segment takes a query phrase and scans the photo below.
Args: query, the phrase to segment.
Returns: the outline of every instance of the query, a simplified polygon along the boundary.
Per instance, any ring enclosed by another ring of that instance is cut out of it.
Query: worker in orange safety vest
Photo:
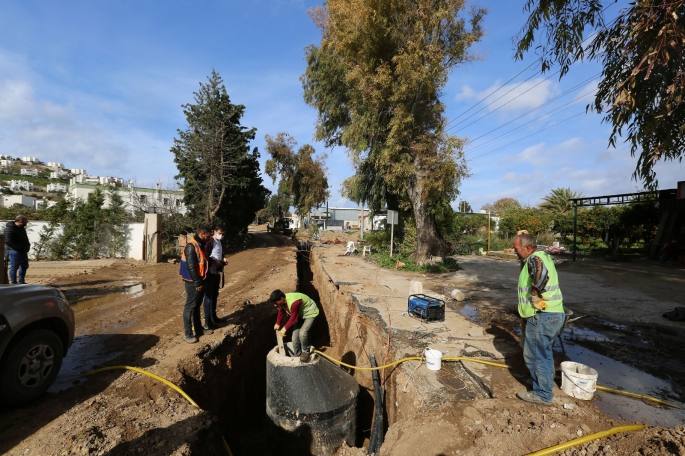
[[[186,299],[183,314],[185,341],[189,343],[196,343],[200,335],[212,334],[213,330],[202,327],[200,309],[204,300],[205,292],[205,286],[209,265],[204,249],[206,242],[210,239],[211,231],[205,227],[199,227],[194,236],[185,247],[181,259],[179,275],[184,280]]]

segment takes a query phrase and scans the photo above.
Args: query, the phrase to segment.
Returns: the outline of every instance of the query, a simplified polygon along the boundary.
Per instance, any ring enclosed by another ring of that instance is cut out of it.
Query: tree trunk
[[[408,182],[408,197],[411,202],[417,229],[417,248],[413,255],[414,259],[418,264],[422,264],[429,260],[433,256],[438,256],[442,257],[444,253],[444,242],[438,232],[434,217],[429,211],[429,209],[423,201],[423,186],[421,183],[421,171],[417,165],[416,175]]]

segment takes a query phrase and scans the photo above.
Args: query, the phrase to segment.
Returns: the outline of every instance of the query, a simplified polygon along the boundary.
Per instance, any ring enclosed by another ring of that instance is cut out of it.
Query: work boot
[[[201,335],[209,335],[213,334],[214,331],[212,329],[208,328],[203,328]]]
[[[308,363],[310,359],[310,354],[307,352],[302,352],[300,356],[300,361],[304,363]]]
[[[194,336],[185,336],[185,338],[184,338],[186,342],[191,344],[193,343],[197,343],[198,341],[198,339]]]
[[[205,328],[210,330],[219,329],[219,326],[216,321],[212,320],[213,321],[206,321],[205,326]]]
[[[550,406],[554,404],[550,401],[551,402],[546,402],[539,397],[534,391],[527,391],[523,392],[519,392],[515,395],[520,399],[532,403],[545,406]]]

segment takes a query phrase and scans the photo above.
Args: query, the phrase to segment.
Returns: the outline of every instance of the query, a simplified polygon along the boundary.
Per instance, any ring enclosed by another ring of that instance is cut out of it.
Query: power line
[[[456,124],[450,127],[445,129],[445,131],[452,129],[458,126],[482,111],[515,90],[528,81],[539,74],[541,73],[538,71],[503,94],[497,98],[481,108],[472,114]],[[458,132],[465,127],[462,127]]]
[[[502,108],[508,104],[522,96],[531,90],[535,88],[560,72],[562,70],[558,70],[558,71],[550,75],[536,84],[501,105],[467,125],[454,132],[457,133],[462,130],[474,124]],[[504,94],[501,98],[515,89],[515,88],[510,91]],[[522,82],[519,86],[525,82],[528,80]],[[452,127],[453,128],[460,124],[458,124]],[[485,109],[485,107],[481,109]]]
[[[518,130],[547,116],[560,109],[563,109],[559,112],[563,112],[573,107],[567,105],[572,105],[574,102],[579,101],[585,97],[589,95],[593,95],[593,92],[588,92],[571,101],[552,110],[530,121],[516,127],[488,141],[477,146],[470,148],[464,152],[472,152],[481,148]],[[565,106],[569,106],[564,109]]]
[[[445,125],[445,131],[448,131],[448,126],[474,108],[491,96],[506,86],[510,82],[535,65],[544,57],[544,55],[532,63],[501,86],[496,89],[446,124]],[[449,128],[449,130],[459,125],[500,99],[513,91],[521,85],[542,72],[537,70],[537,72],[490,103],[477,111],[465,119]],[[600,31],[596,30],[583,40],[585,43]],[[487,114],[468,125],[459,129],[456,133],[490,114]],[[526,91],[503,105],[492,111],[493,112],[517,98],[527,92]],[[606,6],[601,12],[602,14],[614,4],[615,2]],[[552,76],[560,72],[560,70],[545,79],[546,80]],[[527,90],[530,90],[543,82],[545,81],[543,80],[535,86]],[[619,18],[616,18],[610,22],[614,22]],[[544,54],[547,54],[552,51],[548,51]]]
[[[516,143],[535,135],[554,127],[555,127],[574,118],[586,113],[582,112],[565,119],[547,127],[537,131],[531,134],[514,141],[502,146],[479,155],[475,157],[468,159],[470,160],[474,160]]]
[[[587,83],[593,79],[601,73],[598,73],[577,84],[573,87],[560,94],[553,98],[535,107],[513,119],[469,141],[471,143],[472,143],[483,137],[512,123],[560,99]],[[562,107],[574,102],[576,99],[561,106]]]
[[[533,63],[511,78],[506,82],[486,96],[473,105],[465,111],[450,121],[445,125],[445,128],[458,119],[464,115],[494,94],[503,88],[509,83],[515,79],[533,66],[537,64],[535,60]],[[537,75],[539,72],[538,70],[533,76]]]

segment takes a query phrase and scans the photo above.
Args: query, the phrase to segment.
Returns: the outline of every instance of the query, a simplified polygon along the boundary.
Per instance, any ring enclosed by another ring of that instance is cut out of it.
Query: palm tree
[[[543,198],[545,202],[539,205],[544,211],[553,214],[568,214],[573,208],[573,204],[572,199],[581,198],[582,194],[572,192],[570,188],[560,188],[552,190],[551,194]]]

